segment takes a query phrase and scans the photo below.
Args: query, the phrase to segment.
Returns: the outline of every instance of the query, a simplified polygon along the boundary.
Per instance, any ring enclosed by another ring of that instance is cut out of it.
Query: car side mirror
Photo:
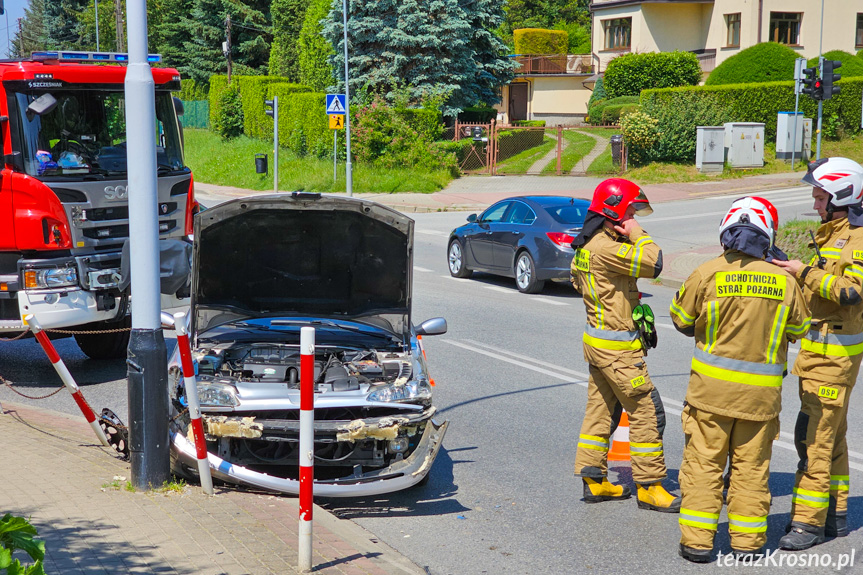
[[[477,220],[477,214],[470,214],[467,218],[467,222],[471,223],[475,223]]]
[[[447,333],[447,323],[445,319],[446,318],[439,317],[426,320],[421,325],[416,328],[416,334],[429,336],[434,335],[441,335]]]

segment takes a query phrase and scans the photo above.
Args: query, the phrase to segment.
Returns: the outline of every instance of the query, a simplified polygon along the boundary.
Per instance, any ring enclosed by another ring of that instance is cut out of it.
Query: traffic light
[[[803,85],[802,93],[811,97],[816,100],[820,100],[822,93],[822,85],[821,81],[817,76],[818,69],[814,67],[803,69],[803,77],[802,81]]]
[[[833,84],[841,78],[841,74],[834,74],[834,70],[842,66],[841,61],[823,60],[823,67],[822,77],[823,81],[823,93],[822,100],[829,100],[834,95],[840,93],[841,87],[835,85]]]
[[[265,107],[267,108],[265,111],[266,115],[271,116],[269,117],[274,117],[275,105],[275,104],[274,100],[265,100]]]

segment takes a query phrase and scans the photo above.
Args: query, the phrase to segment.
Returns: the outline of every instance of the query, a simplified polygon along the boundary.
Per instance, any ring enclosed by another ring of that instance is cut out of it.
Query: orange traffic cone
[[[612,437],[612,445],[607,458],[610,461],[626,461],[630,460],[629,429],[629,418],[627,413],[624,409],[621,414],[620,422]]]

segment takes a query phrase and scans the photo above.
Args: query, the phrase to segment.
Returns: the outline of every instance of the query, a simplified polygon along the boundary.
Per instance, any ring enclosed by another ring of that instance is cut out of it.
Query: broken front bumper
[[[359,476],[330,480],[315,480],[314,485],[314,495],[324,497],[363,497],[393,492],[409,488],[421,482],[429,472],[440,448],[449,422],[436,423],[432,418],[426,426],[419,444],[410,456],[387,467],[366,473]],[[251,470],[243,466],[232,464],[209,452],[208,459],[214,478],[233,483],[244,484],[288,494],[299,494],[299,480],[283,478]],[[171,445],[178,462],[191,470],[196,469],[195,447],[183,434],[171,429]]]

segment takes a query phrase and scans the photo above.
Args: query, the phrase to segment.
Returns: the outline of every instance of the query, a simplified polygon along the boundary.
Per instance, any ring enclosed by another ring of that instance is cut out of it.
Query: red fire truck
[[[0,136],[3,148],[3,164],[0,170],[0,336],[12,336],[26,329],[21,317],[33,312],[45,328],[71,328],[77,331],[98,332],[130,326],[128,280],[124,276],[123,246],[129,235],[129,222],[124,91],[126,54],[57,51],[34,53],[30,60],[0,61]],[[180,90],[180,77],[175,69],[154,68],[157,146],[159,234],[161,240],[181,240],[190,234],[197,205],[194,198],[192,173],[184,163],[181,128],[171,92]],[[125,357],[129,331],[110,333],[82,333],[74,336],[82,350],[92,358]]]

